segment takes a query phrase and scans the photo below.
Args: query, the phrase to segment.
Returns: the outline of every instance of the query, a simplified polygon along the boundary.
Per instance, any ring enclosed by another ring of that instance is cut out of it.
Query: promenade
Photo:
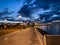
[[[38,37],[34,29],[30,28],[26,28],[28,29],[18,30],[16,31],[2,36],[0,36],[0,45],[40,45]]]

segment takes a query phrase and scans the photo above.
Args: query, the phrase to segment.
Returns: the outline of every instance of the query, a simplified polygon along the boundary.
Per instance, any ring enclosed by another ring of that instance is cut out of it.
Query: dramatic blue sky
[[[27,19],[29,18],[43,21],[47,21],[56,20],[60,20],[60,0],[0,0],[0,12],[3,12],[4,8],[8,8],[9,10],[9,12],[14,11],[14,13],[10,14],[5,14],[7,15],[3,14],[5,15],[0,15],[1,17],[0,18],[1,18],[4,17],[2,18],[7,17],[11,17],[16,20],[18,19],[18,11],[20,15],[21,13],[22,19],[28,18]],[[26,18],[23,18],[24,17]]]
[[[16,19],[19,18],[17,16],[18,14],[17,13],[20,8],[21,10],[21,8],[23,5],[25,1],[26,0],[0,0],[0,12],[3,12],[4,10],[4,8],[8,8],[9,9],[9,13],[10,12],[14,11],[14,13],[2,16],[3,18],[7,16],[7,17],[12,17]],[[8,16],[8,15],[9,15],[10,16]]]
[[[24,2],[24,0],[1,0],[0,3],[0,11],[4,9],[5,8],[9,8],[11,12],[12,11],[17,11],[19,8],[20,6],[21,8]]]

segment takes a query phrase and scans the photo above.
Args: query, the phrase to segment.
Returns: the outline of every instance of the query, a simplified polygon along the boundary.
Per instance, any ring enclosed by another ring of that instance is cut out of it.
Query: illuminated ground
[[[0,36],[13,32],[17,31],[18,30],[23,29],[21,30],[26,29],[22,27],[23,28],[17,27],[12,28],[14,27],[10,28],[5,28],[7,29],[3,28],[0,28]],[[27,28],[29,27],[25,27]]]
[[[18,30],[14,32],[1,36],[0,37],[0,45],[40,45],[36,32],[30,28],[28,28],[24,30]]]

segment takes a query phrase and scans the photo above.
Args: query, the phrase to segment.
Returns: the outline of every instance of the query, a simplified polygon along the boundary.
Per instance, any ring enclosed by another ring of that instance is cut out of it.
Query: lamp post
[[[4,19],[4,23],[5,23],[4,27],[6,30],[6,27],[7,19]]]
[[[21,19],[21,15],[17,17],[19,18],[18,19],[20,20]],[[20,29],[21,31],[21,22],[19,23]]]

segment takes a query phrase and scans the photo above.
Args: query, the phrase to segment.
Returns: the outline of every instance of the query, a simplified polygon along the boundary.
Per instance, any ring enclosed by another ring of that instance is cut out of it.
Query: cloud
[[[28,16],[31,17],[32,19],[38,19],[38,18],[42,18],[41,20],[44,18],[45,18],[46,21],[50,18],[54,18],[54,16],[58,15],[59,17],[60,13],[59,13],[59,10],[60,10],[60,2],[58,0],[54,0],[52,1],[52,0],[50,0],[50,1],[48,0],[48,1],[43,1],[43,0],[30,0],[30,2],[29,3],[26,3],[26,5],[24,5],[23,7],[25,6],[27,6],[27,8],[24,8],[24,11],[22,11],[23,9],[20,10],[23,12],[24,15],[21,16],[25,16],[28,17]],[[54,19],[51,19],[51,20],[54,20]],[[56,14],[56,15],[53,14]],[[27,4],[29,4],[27,5]],[[27,11],[25,12],[25,11]],[[29,13],[27,14],[27,13]],[[56,2],[57,1],[57,2]]]

